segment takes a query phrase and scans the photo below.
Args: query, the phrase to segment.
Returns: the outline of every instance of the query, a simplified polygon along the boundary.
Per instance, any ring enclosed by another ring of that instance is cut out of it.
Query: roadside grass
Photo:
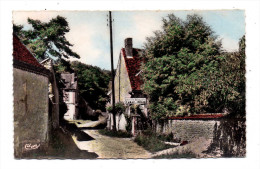
[[[158,139],[162,141],[168,142],[172,142],[179,143],[182,141],[173,137],[175,136],[171,133],[169,134],[157,134]]]
[[[142,133],[138,134],[134,140],[137,144],[141,146],[147,150],[151,152],[155,152],[170,148],[177,147],[175,146],[166,144],[161,141],[156,134],[151,131],[145,131]]]
[[[99,133],[103,135],[113,137],[126,138],[130,138],[133,136],[129,133],[124,131],[115,131],[106,129],[103,129],[99,130]]]
[[[165,154],[153,157],[155,159],[168,159],[183,158],[196,158],[196,154],[194,154],[191,150],[187,150],[179,151],[179,150],[177,151],[172,154]]]

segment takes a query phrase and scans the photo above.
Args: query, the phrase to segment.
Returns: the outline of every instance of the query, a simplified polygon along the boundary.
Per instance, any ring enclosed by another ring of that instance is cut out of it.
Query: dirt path
[[[73,139],[74,141],[79,148],[79,149],[83,150],[87,150],[89,152],[95,152],[99,157],[97,158],[117,158],[121,159],[142,158],[151,158],[151,153],[150,153],[141,147],[139,146],[129,138],[120,138],[110,137],[99,134],[98,130],[83,130],[85,133],[94,138],[93,140],[89,141],[78,141],[75,136]]]

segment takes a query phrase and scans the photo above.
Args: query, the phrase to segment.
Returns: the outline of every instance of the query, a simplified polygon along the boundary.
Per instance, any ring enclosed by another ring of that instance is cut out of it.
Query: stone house
[[[123,102],[126,106],[126,115],[134,117],[131,111],[131,105],[135,104],[139,106],[144,116],[147,117],[147,100],[141,89],[142,82],[140,76],[142,72],[140,69],[142,61],[143,61],[141,57],[142,49],[133,48],[132,38],[125,38],[125,48],[121,49],[117,66],[114,79],[115,93],[115,103],[119,102]],[[125,115],[121,114],[116,117],[117,123],[118,124],[117,129],[120,130],[126,130],[125,125],[126,127],[126,122]],[[108,127],[112,128],[113,121],[111,115],[108,122]],[[110,91],[109,94],[111,98],[111,105],[112,103],[112,95]]]
[[[49,109],[48,90],[48,86],[49,82],[50,72],[40,64],[38,62],[26,47],[22,43],[16,35],[13,35],[13,93],[14,101],[13,99],[14,107],[14,154],[16,158],[22,158],[24,153],[37,149],[41,149],[48,146],[49,134],[50,123],[49,122]]]
[[[74,73],[61,73],[61,79],[64,86],[62,89],[63,96],[63,100],[65,103],[67,107],[67,110],[65,114],[64,115],[64,119],[70,121],[68,120],[73,120],[77,119],[78,113],[78,93],[77,78],[76,78]]]

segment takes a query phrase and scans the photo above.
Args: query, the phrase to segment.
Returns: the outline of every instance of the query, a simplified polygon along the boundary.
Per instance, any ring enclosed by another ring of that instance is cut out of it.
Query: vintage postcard
[[[155,11],[59,11],[24,11],[14,10],[12,14],[13,20],[13,79],[14,155],[15,159],[148,159],[211,158],[246,158],[246,108],[245,51],[246,47],[245,24],[245,10],[187,10]]]

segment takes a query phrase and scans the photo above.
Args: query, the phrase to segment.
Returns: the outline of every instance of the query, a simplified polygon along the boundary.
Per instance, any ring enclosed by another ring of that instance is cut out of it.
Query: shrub
[[[120,114],[124,113],[126,108],[123,102],[119,102],[115,104],[115,112]],[[113,107],[111,106],[109,106],[105,109],[109,112],[112,113]]]
[[[130,138],[132,135],[129,133],[128,132],[119,130],[120,131],[116,131],[104,129],[103,130],[99,130],[99,133],[103,135],[114,137],[125,138]]]
[[[158,138],[156,134],[149,130],[147,130],[137,136],[134,141],[139,145],[143,147],[147,150],[151,152],[154,152],[170,148],[175,147],[175,146],[165,144],[159,139]]]
[[[111,106],[109,106],[105,109],[109,112],[112,113],[112,111],[113,107]]]
[[[123,113],[124,113],[126,108],[123,102],[119,102],[115,104],[115,109],[116,113],[122,114]]]
[[[188,106],[184,106],[183,105],[179,106],[176,112],[176,116],[187,116],[189,111],[190,111],[190,108]]]
[[[161,141],[172,142],[177,142],[177,143],[181,142],[181,140],[174,137],[173,133],[168,133],[170,134],[158,134],[157,138],[158,136],[158,140],[159,138]]]

